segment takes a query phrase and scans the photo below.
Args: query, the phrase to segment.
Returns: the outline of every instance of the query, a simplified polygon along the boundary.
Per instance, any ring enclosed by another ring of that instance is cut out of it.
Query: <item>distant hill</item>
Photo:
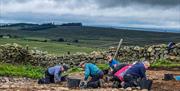
[[[12,27],[12,25],[0,27],[0,35],[5,35],[9,34],[13,36],[28,37],[39,37],[53,39],[63,38],[66,40],[79,40],[79,44],[80,43],[84,45],[95,46],[99,46],[108,45],[108,46],[112,44],[116,45],[120,38],[123,38],[124,40],[124,45],[139,45],[152,44],[167,43],[171,41],[178,42],[180,42],[180,33],[171,33],[157,32],[139,31],[137,30],[129,31],[129,29],[125,29],[105,28],[101,27],[81,26],[70,26],[52,25],[48,25],[28,24],[19,24],[21,25],[16,24],[16,27],[14,24]]]

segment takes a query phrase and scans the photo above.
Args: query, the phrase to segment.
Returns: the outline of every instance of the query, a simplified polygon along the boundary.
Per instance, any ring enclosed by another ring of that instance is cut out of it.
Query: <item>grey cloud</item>
[[[30,1],[31,0],[1,0],[0,3],[4,4],[13,2],[22,3]]]
[[[98,4],[99,4],[101,8],[107,8],[114,7],[125,6],[134,5],[132,4],[147,5],[154,6],[167,7],[168,8],[169,7],[180,6],[180,0],[96,0]]]
[[[43,22],[49,22],[53,21],[58,22],[83,22],[83,24],[92,25],[100,25],[100,24],[104,25],[121,26],[123,23],[125,27],[126,26],[136,25],[143,26],[148,25],[173,27],[177,27],[179,28],[180,23],[180,19],[179,15],[180,5],[179,0],[0,0],[1,3],[3,8],[0,8],[0,11],[2,11],[1,18],[3,21],[7,21],[32,22],[40,23]],[[169,8],[165,10],[160,7],[162,7]],[[151,7],[153,6],[159,6],[157,7]],[[48,1],[53,1],[51,2],[46,2]],[[113,7],[117,7],[118,8],[113,8]],[[122,6],[126,6],[125,8]]]
[[[54,1],[58,3],[62,3],[72,1],[74,1],[80,4],[92,2],[97,3],[95,4],[99,5],[100,8],[107,8],[116,7],[123,6],[127,6],[135,4],[145,5],[156,6],[165,7],[169,7],[180,6],[180,0],[47,0],[50,1]],[[32,1],[30,0],[1,0],[1,3],[17,2],[19,3],[30,2]]]

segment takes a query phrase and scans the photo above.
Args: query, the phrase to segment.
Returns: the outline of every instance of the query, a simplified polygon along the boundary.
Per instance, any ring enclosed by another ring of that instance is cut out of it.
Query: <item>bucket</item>
[[[174,79],[173,74],[164,74],[164,80],[173,80]]]
[[[180,76],[175,76],[175,79],[178,81],[180,81]]]
[[[153,81],[151,80],[141,80],[139,84],[141,89],[146,89],[151,90],[152,84]]]
[[[68,78],[67,81],[67,86],[70,88],[75,88],[79,87],[79,86],[81,79],[72,78]]]

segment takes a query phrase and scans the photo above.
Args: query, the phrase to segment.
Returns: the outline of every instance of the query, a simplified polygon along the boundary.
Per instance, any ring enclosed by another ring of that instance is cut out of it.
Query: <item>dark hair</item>
[[[107,56],[114,56],[114,54],[112,53],[108,53]]]
[[[64,70],[67,71],[69,68],[67,65],[63,65]]]

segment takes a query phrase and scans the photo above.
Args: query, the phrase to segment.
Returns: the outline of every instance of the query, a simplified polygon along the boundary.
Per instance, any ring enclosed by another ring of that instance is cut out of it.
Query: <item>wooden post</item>
[[[116,57],[120,48],[120,47],[122,43],[123,39],[120,39],[119,44],[117,48],[116,52],[114,56],[114,59],[116,59]]]

